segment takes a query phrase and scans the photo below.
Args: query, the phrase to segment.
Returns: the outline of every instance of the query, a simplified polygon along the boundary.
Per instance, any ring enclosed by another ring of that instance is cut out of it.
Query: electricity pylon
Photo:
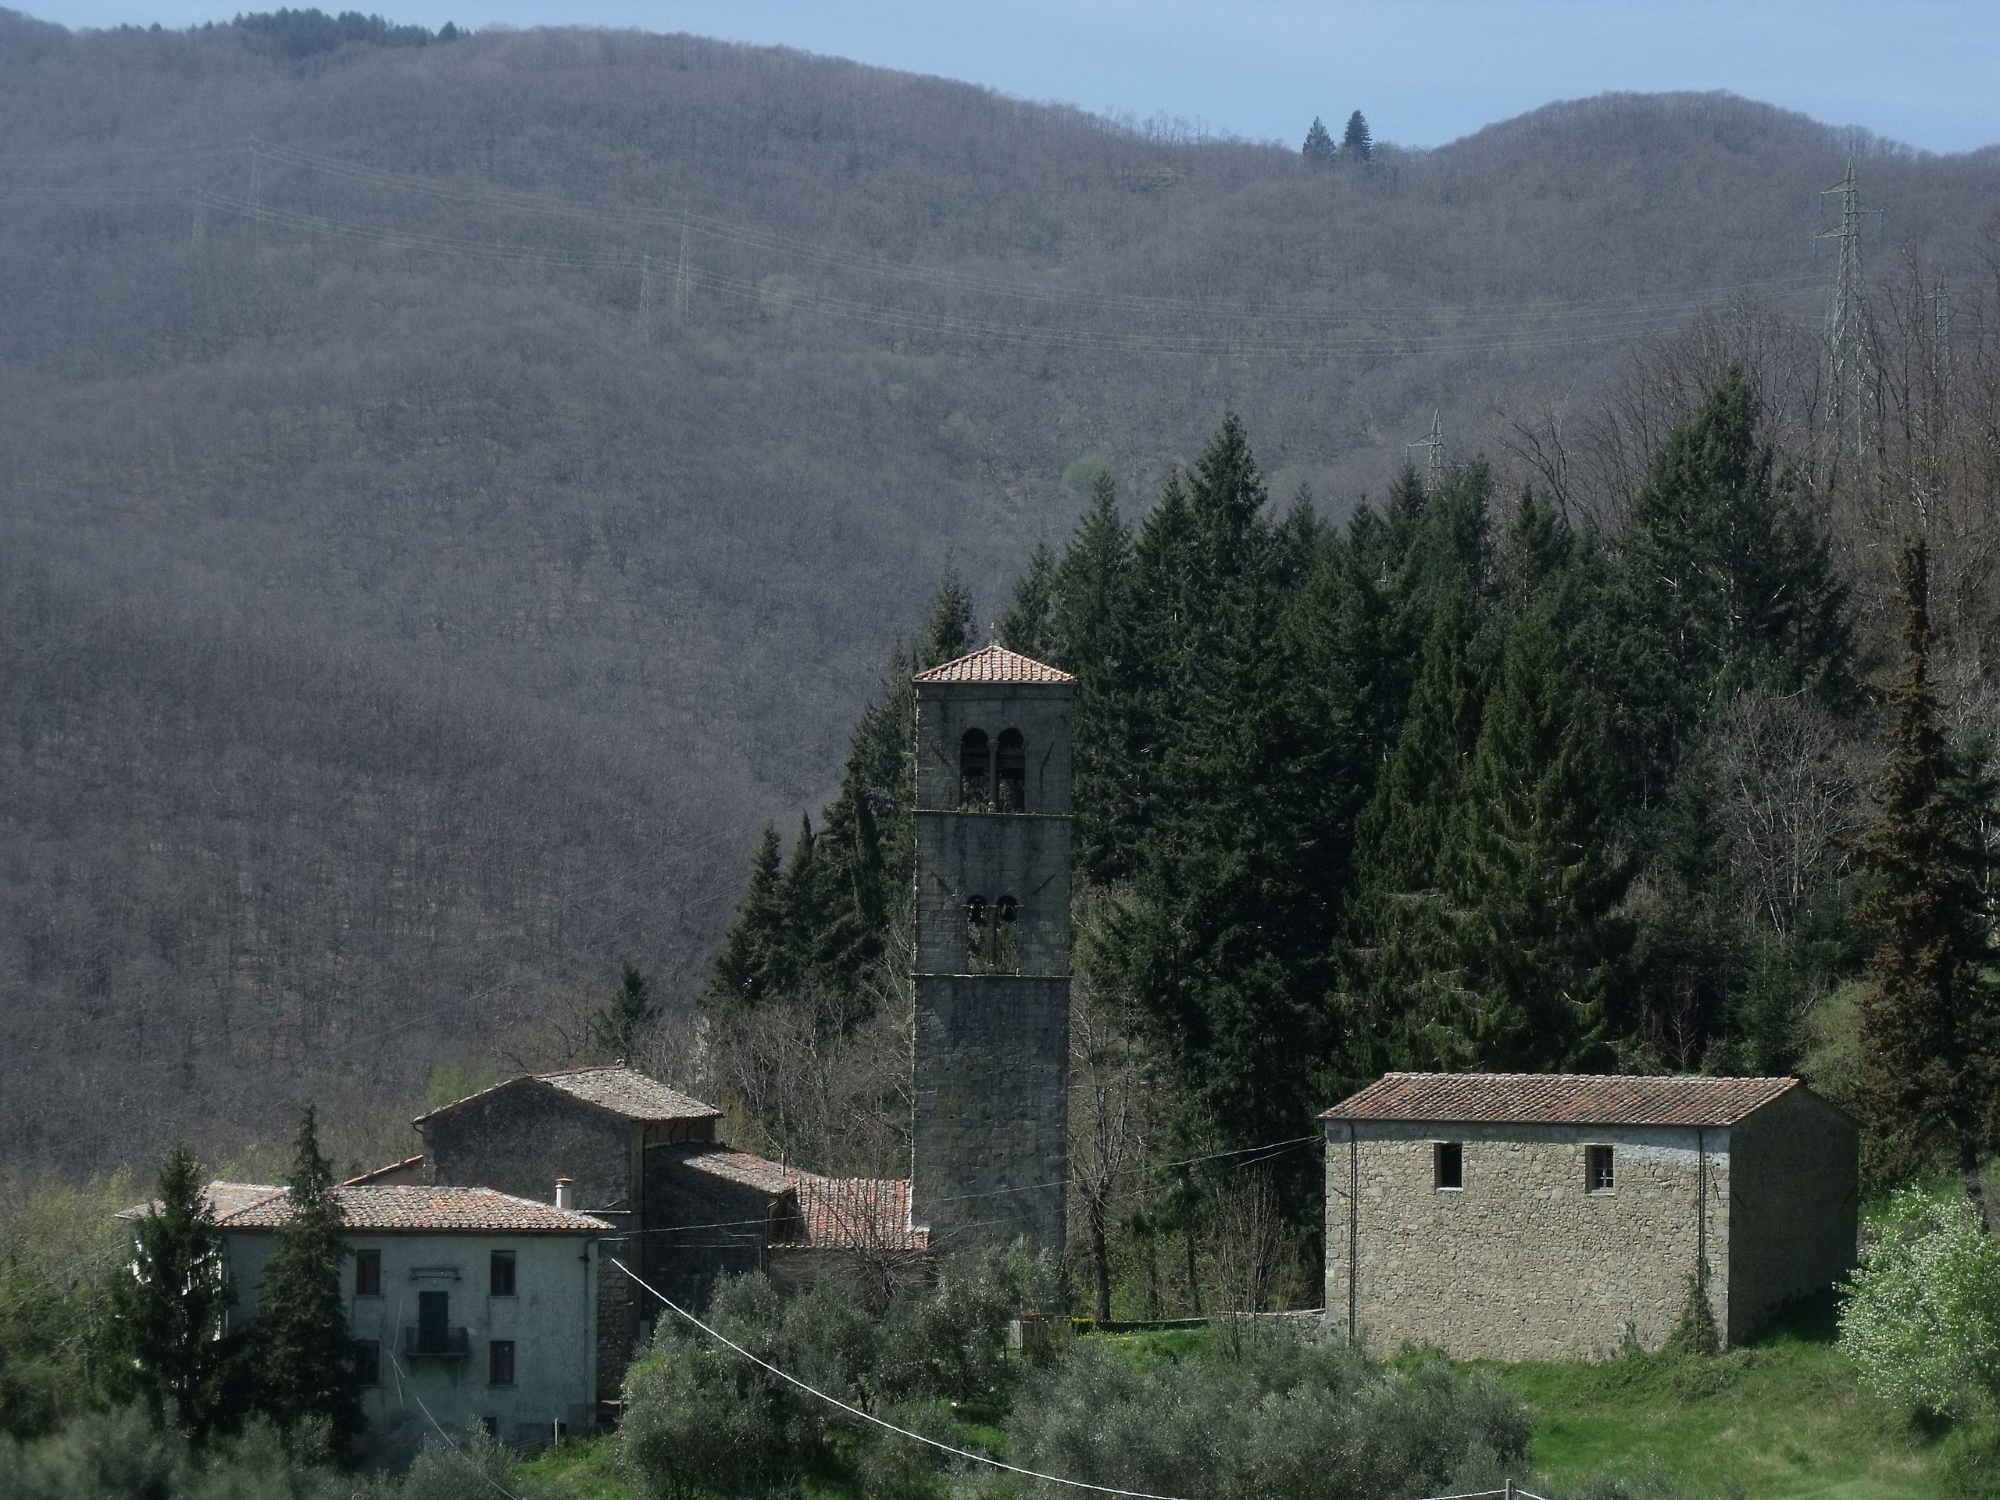
[[[1427,449],[1426,476],[1425,486],[1427,496],[1434,496],[1440,491],[1446,476],[1446,446],[1441,425],[1441,412],[1434,408],[1433,423],[1426,438],[1406,445],[1406,454],[1411,450],[1419,448]]]
[[[1839,445],[1850,445],[1858,456],[1863,444],[1863,420],[1867,383],[1867,353],[1865,345],[1865,291],[1862,274],[1861,227],[1863,217],[1882,212],[1861,207],[1854,157],[1849,157],[1843,181],[1821,192],[1821,199],[1840,194],[1840,224],[1817,234],[1814,241],[1834,241],[1837,245],[1837,265],[1827,319],[1830,424]]]
[[[689,238],[687,220],[684,212],[675,285],[676,311],[681,320],[685,321],[689,313],[692,277],[689,259]]]

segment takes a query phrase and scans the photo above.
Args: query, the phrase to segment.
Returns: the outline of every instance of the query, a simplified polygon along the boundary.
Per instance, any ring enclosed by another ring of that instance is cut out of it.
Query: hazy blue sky
[[[1174,0],[685,0],[316,0],[324,9],[371,8],[402,21],[627,26],[783,44],[882,65],[970,80],[1029,98],[1068,101],[1093,110],[1182,116],[1217,130],[1296,141],[1315,113],[1336,126],[1360,106],[1381,138],[1433,145],[1549,101],[1612,90],[1725,89],[1943,152],[2000,142],[2000,3],[1990,0],[1383,0],[1371,5],[1339,0],[1238,0],[1229,4]],[[75,27],[158,21],[175,26],[229,14],[196,0],[28,0],[32,13]],[[245,8],[270,9],[314,0],[245,0]]]

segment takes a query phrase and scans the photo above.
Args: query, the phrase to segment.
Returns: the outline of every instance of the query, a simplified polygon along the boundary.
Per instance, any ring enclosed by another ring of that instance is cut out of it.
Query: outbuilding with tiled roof
[[[1326,1308],[1331,1322],[1383,1349],[1431,1343],[1460,1358],[1563,1359],[1603,1357],[1633,1341],[1656,1348],[1703,1297],[1725,1341],[1739,1341],[1782,1306],[1830,1287],[1854,1264],[1858,1197],[1858,1139],[1853,1120],[1794,1078],[1391,1072],[1326,1112]]]

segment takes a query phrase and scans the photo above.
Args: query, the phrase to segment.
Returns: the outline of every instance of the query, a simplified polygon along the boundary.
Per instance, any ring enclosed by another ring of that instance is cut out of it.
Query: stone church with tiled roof
[[[1326,1112],[1326,1308],[1330,1322],[1382,1349],[1430,1343],[1459,1358],[1558,1360],[1605,1357],[1631,1342],[1655,1348],[1674,1330],[1698,1287],[1725,1342],[1739,1342],[1780,1307],[1833,1285],[1855,1263],[1858,1145],[1855,1122],[1793,1078],[1392,1073]]]

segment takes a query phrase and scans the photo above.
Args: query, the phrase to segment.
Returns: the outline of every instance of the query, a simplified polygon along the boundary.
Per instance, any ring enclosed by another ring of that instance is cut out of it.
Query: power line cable
[[[1033,1480],[1129,1500],[1179,1500],[1175,1497],[1113,1487],[1039,1472],[969,1450],[962,1449],[882,1419],[810,1385],[746,1349],[666,1297],[614,1256],[610,1262],[645,1291],[709,1338],[795,1388],[866,1423],[964,1461],[987,1466]]]

